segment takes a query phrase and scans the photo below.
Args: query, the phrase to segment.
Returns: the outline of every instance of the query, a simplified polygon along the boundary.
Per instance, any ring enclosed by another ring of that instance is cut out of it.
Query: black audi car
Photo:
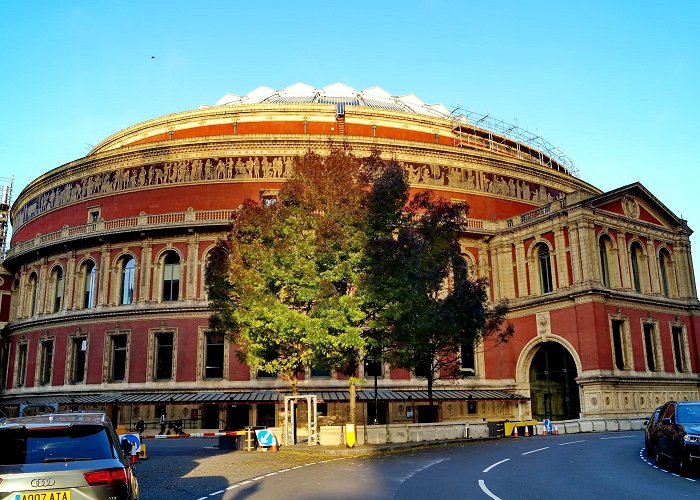
[[[660,465],[667,461],[672,461],[678,464],[681,474],[686,474],[700,462],[700,402],[683,402],[669,401],[663,405],[660,411],[660,418],[651,435],[650,439],[656,463]]]

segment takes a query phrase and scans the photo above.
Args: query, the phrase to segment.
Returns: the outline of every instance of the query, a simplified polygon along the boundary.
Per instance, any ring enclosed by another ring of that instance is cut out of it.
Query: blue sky
[[[379,85],[394,95],[413,93],[425,101],[487,113],[542,135],[572,158],[583,179],[606,191],[638,180],[672,210],[700,231],[700,140],[700,1],[476,2],[419,1],[413,2],[355,2],[113,1],[59,1],[3,0],[0,4],[0,177],[14,177],[15,196],[33,179],[62,164],[86,155],[91,146],[118,130],[147,119],[213,103],[226,93],[244,94],[261,84],[281,89],[300,80],[318,88],[338,81],[359,89]],[[700,274],[700,240],[693,235],[696,275]]]

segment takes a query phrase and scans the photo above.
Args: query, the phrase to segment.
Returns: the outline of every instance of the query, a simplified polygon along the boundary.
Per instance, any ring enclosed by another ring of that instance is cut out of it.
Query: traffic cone
[[[514,438],[518,438],[518,430],[517,426],[514,426],[512,435]]]
[[[142,441],[140,448],[138,456],[139,460],[145,460],[149,457],[147,457],[147,451],[146,446]]]
[[[134,464],[138,463],[138,455],[135,449],[135,447],[132,447],[131,456],[131,462]]]
[[[542,434],[540,435],[546,436],[548,434],[547,429],[547,428],[544,424],[542,428]]]
[[[275,436],[273,436],[273,440],[272,444],[269,449],[269,451],[274,452],[280,451],[278,449],[277,440]]]
[[[559,435],[559,432],[558,425],[555,425],[554,433],[555,435]]]
[[[525,429],[524,436],[527,437],[531,436],[530,435],[529,432],[529,428],[526,424]]]

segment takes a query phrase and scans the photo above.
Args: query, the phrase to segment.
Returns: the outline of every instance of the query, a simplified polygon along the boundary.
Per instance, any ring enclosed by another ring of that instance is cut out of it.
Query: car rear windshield
[[[10,465],[105,459],[115,458],[106,428],[99,426],[81,425],[56,428],[9,428],[0,430],[0,465]]]
[[[700,423],[700,404],[689,404],[687,405],[678,405],[676,416],[678,422],[683,423]]]

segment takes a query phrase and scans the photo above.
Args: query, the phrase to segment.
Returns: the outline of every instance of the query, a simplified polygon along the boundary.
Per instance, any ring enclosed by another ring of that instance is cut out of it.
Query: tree
[[[290,383],[294,394],[298,394],[299,373],[310,366],[329,367],[349,376],[353,395],[357,364],[364,347],[362,328],[365,317],[355,293],[358,284],[363,240],[365,182],[361,162],[346,150],[334,147],[326,158],[311,152],[295,161],[293,177],[279,190],[277,202],[263,206],[248,200],[236,215],[230,238],[217,244],[206,270],[206,281],[212,313],[211,327],[228,333],[239,349],[239,357],[253,369],[280,375]],[[354,422],[355,408],[353,399],[350,419]]]
[[[410,196],[405,174],[399,165],[390,162],[373,184],[368,203],[365,298],[374,336],[368,341],[374,350],[383,350],[385,359],[396,365],[414,370],[427,380],[430,405],[433,405],[432,392],[434,381],[442,373],[454,376],[460,371],[456,353],[460,346],[477,342],[484,337],[498,334],[498,341],[506,341],[513,332],[513,325],[503,325],[508,308],[506,302],[491,307],[488,302],[486,279],[470,280],[460,253],[459,238],[461,224],[468,207],[438,199],[427,192],[420,192]]]

